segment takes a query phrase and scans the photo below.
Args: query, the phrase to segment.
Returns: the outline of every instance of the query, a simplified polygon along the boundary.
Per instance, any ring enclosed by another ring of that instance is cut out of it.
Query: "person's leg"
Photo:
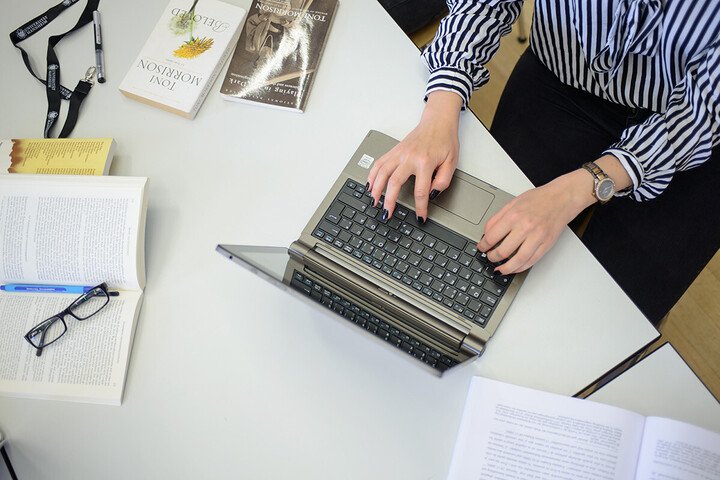
[[[535,186],[542,185],[563,174],[576,169],[586,162],[596,160],[609,145],[615,142],[626,123],[627,116],[633,113],[632,109],[607,102],[593,95],[562,84],[535,56],[528,47],[521,57],[507,82],[490,129],[492,135],[515,162]]]
[[[648,318],[656,325],[675,303],[720,246],[720,222],[716,221],[720,204],[711,195],[720,185],[720,154],[718,148],[707,164],[688,172],[679,172],[668,190],[655,200],[648,202],[636,202],[627,198],[616,198],[596,208],[582,239],[589,249]],[[625,127],[633,122],[642,121],[650,112],[638,113],[628,108],[612,104],[592,95],[562,84],[528,50],[521,59],[509,80],[500,102],[491,130],[494,137],[535,185],[541,185],[598,157],[601,152],[617,140]]]
[[[677,173],[667,190],[650,202],[638,202],[625,198],[616,198],[597,208],[582,237],[583,242],[648,318],[652,322],[657,325],[676,303],[720,247],[720,205],[715,194],[720,190],[720,148],[716,148],[711,158],[704,164],[692,170]]]

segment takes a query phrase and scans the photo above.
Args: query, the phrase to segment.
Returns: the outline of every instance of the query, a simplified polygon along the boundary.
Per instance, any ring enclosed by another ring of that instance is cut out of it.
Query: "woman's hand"
[[[477,245],[478,250],[486,252],[489,260],[493,262],[507,261],[495,270],[503,275],[524,271],[536,263],[556,242],[563,228],[583,210],[597,201],[593,194],[593,178],[590,173],[583,169],[579,169],[559,177],[543,186],[528,191],[520,195],[507,204],[486,223],[484,236]],[[595,161],[615,182],[617,191],[633,185],[631,180],[617,158],[611,155],[607,155]]]
[[[415,178],[415,208],[418,219],[422,222],[427,218],[428,201],[449,186],[454,171],[457,165],[459,148],[458,133],[459,115],[462,105],[462,98],[453,92],[437,91],[430,94],[419,124],[406,138],[374,163],[368,175],[368,184],[376,205],[385,189],[384,210],[385,218],[392,216],[401,187],[413,174]]]

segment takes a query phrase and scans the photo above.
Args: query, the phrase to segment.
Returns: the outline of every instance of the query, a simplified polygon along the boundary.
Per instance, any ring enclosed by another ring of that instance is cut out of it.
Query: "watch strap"
[[[585,169],[592,174],[594,183],[592,192],[594,197],[602,204],[606,203],[612,198],[612,194],[609,198],[603,199],[598,194],[598,188],[601,182],[608,180],[614,184],[613,180],[593,161],[584,163],[581,167]],[[614,189],[613,194],[614,196]]]

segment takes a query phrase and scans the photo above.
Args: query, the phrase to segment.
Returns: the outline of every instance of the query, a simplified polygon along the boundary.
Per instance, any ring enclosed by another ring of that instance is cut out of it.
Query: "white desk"
[[[588,399],[625,408],[647,416],[658,416],[671,418],[693,424],[720,433],[720,403],[712,394],[670,344],[666,343],[628,370],[588,397]]]
[[[342,0],[305,114],[224,102],[214,88],[193,122],[124,98],[116,89],[164,7],[165,1],[130,0],[101,3],[108,82],[94,87],[83,107],[74,137],[115,137],[119,143],[111,174],[147,176],[151,179],[146,248],[148,280],[121,408],[0,397],[0,424],[9,438],[8,450],[22,479],[157,478],[442,479],[446,473],[470,377],[477,374],[565,394],[576,393],[654,339],[658,334],[570,232],[565,231],[554,250],[534,268],[482,359],[440,380],[253,276],[213,251],[217,243],[290,245],[368,130],[374,128],[401,139],[414,126],[423,108],[422,95],[427,76],[416,49],[374,0]],[[0,45],[3,73],[0,77],[0,137],[40,137],[46,108],[44,88],[29,75],[7,37]],[[461,121],[461,168],[517,195],[531,185],[470,113]],[[72,86],[94,61],[90,28],[84,28],[58,45],[63,82]],[[5,1],[0,30],[6,34],[50,6],[49,2]],[[27,46],[44,69],[45,43],[32,38]],[[62,16],[73,25],[85,3],[81,2]],[[232,0],[247,8],[250,0]]]

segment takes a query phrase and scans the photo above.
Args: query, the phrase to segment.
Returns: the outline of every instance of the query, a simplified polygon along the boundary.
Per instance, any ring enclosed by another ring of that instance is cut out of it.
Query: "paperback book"
[[[297,111],[304,111],[328,37],[338,4],[338,0],[253,0],[238,43],[229,65],[220,91],[221,97],[227,100],[277,107]]]
[[[188,118],[194,118],[237,41],[245,10],[240,7],[216,0],[171,0],[121,84],[120,91],[126,96]]]
[[[505,480],[544,478],[625,480],[669,479],[704,480],[720,478],[720,434],[686,423],[662,417],[648,417],[617,407],[513,385],[475,376],[471,382],[448,476],[448,480],[474,480],[478,479]]]
[[[0,139],[0,174],[9,173],[25,173],[79,175],[107,175],[109,171],[116,148],[116,141],[110,138],[100,139],[89,139],[49,138],[47,139]]]
[[[144,241],[147,189],[147,178],[104,176],[41,175],[0,175],[0,325],[0,395],[121,405],[133,339],[145,284]],[[119,295],[111,296],[106,306],[94,316],[82,322],[68,315],[64,320],[68,328],[60,340],[43,348],[41,354],[23,337],[40,322],[63,311],[78,297],[78,293],[49,293],[44,290],[60,290],[59,286],[93,287],[104,282]],[[14,288],[31,291],[8,291]],[[34,287],[17,287],[28,283]]]

